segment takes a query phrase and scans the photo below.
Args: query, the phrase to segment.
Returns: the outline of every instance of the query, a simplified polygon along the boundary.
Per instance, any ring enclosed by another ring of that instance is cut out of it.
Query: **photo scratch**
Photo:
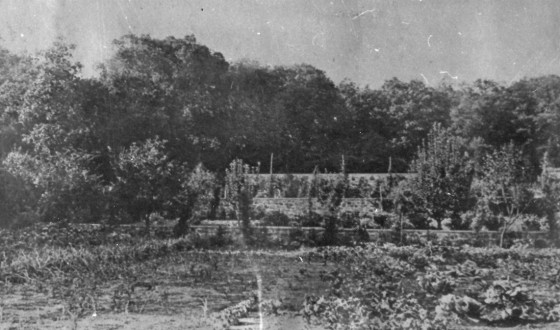
[[[428,46],[431,47],[430,40],[431,39],[433,35],[429,35],[428,39],[427,40]]]
[[[375,9],[369,9],[371,10],[366,10],[357,15],[356,15],[351,19],[356,19],[366,14],[375,12],[377,10]]]
[[[312,39],[312,45],[322,47],[320,48],[324,48],[324,43],[320,41],[322,39],[316,40],[325,34],[321,32],[319,33],[317,33]]]
[[[130,24],[128,17],[123,8],[121,4],[119,3],[117,3],[120,11],[125,20],[129,31],[132,32],[133,32],[132,26]]]
[[[423,78],[427,85],[430,85],[430,82],[429,81],[423,73],[420,73],[421,77]]]
[[[451,75],[448,71],[443,71],[443,70],[438,73],[442,74],[446,74],[451,78],[455,80],[459,79],[458,78],[458,77],[456,74],[455,76]]]

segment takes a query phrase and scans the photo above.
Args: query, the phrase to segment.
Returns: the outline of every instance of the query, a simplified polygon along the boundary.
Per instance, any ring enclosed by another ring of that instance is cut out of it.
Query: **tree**
[[[560,77],[555,75],[550,75],[535,78],[522,80],[514,84],[520,89],[527,90],[536,102],[536,116],[531,117],[535,120],[536,127],[535,138],[537,152],[537,156],[542,158],[546,152],[549,163],[553,167],[560,167]]]
[[[338,225],[339,220],[340,210],[349,186],[348,174],[346,172],[344,160],[342,162],[340,172],[330,178],[326,175],[314,183],[314,193],[316,194],[317,200],[324,210],[326,209],[323,219],[325,229],[323,235],[323,244],[328,245],[335,245],[337,242]]]
[[[512,142],[487,154],[479,168],[477,178],[475,190],[478,196],[477,209],[477,214],[485,214],[486,221],[494,219],[500,227],[500,246],[503,246],[504,238],[505,234],[510,227],[520,222],[527,213],[528,207],[534,202],[534,195],[530,188],[532,183],[520,156],[520,152]]]
[[[277,161],[284,163],[286,172],[303,171],[310,171],[315,165],[332,170],[337,170],[339,166],[339,158],[343,148],[340,137],[344,133],[340,131],[339,121],[343,121],[345,114],[343,101],[334,83],[328,78],[324,72],[310,65],[303,64],[290,67],[277,67],[271,72],[280,79],[281,85],[276,97],[277,104],[283,112],[286,120],[281,136],[282,142],[282,148],[277,155]]]
[[[81,64],[72,61],[71,56],[72,47],[58,40],[52,47],[34,57],[19,64],[22,70],[6,79],[0,89],[0,103],[4,106],[2,119],[14,128],[21,137],[20,147],[10,152],[4,161],[6,168],[11,174],[24,180],[40,198],[34,209],[45,220],[88,221],[95,220],[99,215],[99,177],[89,169],[93,155],[91,148],[91,132],[82,98],[83,85],[79,75]]]
[[[194,164],[202,162],[214,170],[221,169],[227,164],[225,158],[214,156],[222,154],[220,148],[227,139],[223,134],[224,126],[227,122],[227,91],[230,86],[225,83],[229,65],[220,53],[213,52],[205,46],[198,43],[193,35],[182,38],[168,37],[164,39],[156,39],[146,35],[127,35],[113,42],[116,48],[115,54],[101,66],[100,80],[110,93],[108,130],[112,133],[111,140],[105,139],[106,144],[115,150],[158,136],[168,141],[166,146],[171,158]]]
[[[187,229],[189,224],[202,218],[208,215],[211,203],[214,197],[213,193],[216,186],[216,178],[214,174],[206,170],[201,163],[184,178],[179,178],[182,180],[179,193],[173,199],[174,202],[172,208],[179,218],[179,222],[174,229],[175,234],[178,236],[184,235]]]
[[[409,181],[403,180],[393,186],[389,195],[392,204],[393,212],[398,216],[398,223],[392,223],[392,228],[398,232],[399,238],[398,238],[401,245],[404,241],[405,216],[407,217],[411,225],[417,228],[426,228],[430,225],[423,213],[424,211],[420,206],[422,202],[417,194],[411,189],[411,185]]]
[[[255,195],[258,188],[258,180],[252,181],[251,179],[251,175],[258,174],[258,168],[252,167],[245,163],[239,159],[235,159],[230,164],[229,168],[226,169],[225,186],[226,201],[233,206],[246,243],[251,243],[252,237],[252,230],[250,222],[250,209],[252,205],[254,195]]]
[[[4,158],[15,146],[21,146],[21,126],[18,122],[18,118],[22,102],[23,96],[28,90],[32,82],[38,73],[36,59],[31,56],[17,55],[11,53],[4,49],[0,48],[0,158]]]
[[[34,188],[32,192],[40,196],[37,202],[35,211],[43,220],[52,221],[61,221],[84,222],[97,221],[102,211],[101,187],[99,177],[89,172],[87,167],[91,159],[90,155],[82,153],[76,150],[63,152],[32,154],[19,151],[11,152],[3,162],[8,172],[17,178],[22,179],[25,183]],[[27,206],[35,206],[33,203]]]
[[[4,167],[0,166],[0,227],[4,227],[25,226],[31,224],[39,219],[35,206],[36,206],[39,196],[36,196],[35,191],[31,185],[20,177],[17,177],[8,172]],[[17,223],[19,222],[26,222],[24,223]]]
[[[416,175],[411,182],[412,191],[420,198],[428,216],[436,221],[438,229],[442,228],[441,223],[445,218],[458,219],[461,212],[469,208],[469,195],[473,174],[473,167],[464,151],[465,150],[459,138],[452,136],[448,130],[442,128],[440,124],[435,123],[428,135],[427,139],[419,149],[410,167],[410,172]]]
[[[345,104],[347,115],[339,120],[341,127],[345,133],[340,136],[343,141],[348,167],[357,172],[385,172],[388,167],[388,160],[391,155],[391,140],[393,139],[392,122],[388,109],[390,104],[382,91],[359,87],[351,82],[345,81],[338,87]]]
[[[511,142],[521,151],[520,156],[526,160],[532,175],[536,176],[542,157],[542,151],[538,150],[544,135],[539,132],[538,122],[538,102],[534,94],[534,89],[529,84],[519,83],[507,86],[492,81],[478,80],[471,86],[466,86],[457,93],[459,100],[452,111],[453,129],[454,133],[468,140],[480,138],[485,144],[481,147],[498,148]]]
[[[543,171],[540,177],[540,190],[542,194],[538,200],[537,200],[539,208],[543,211],[547,221],[547,225],[549,233],[549,238],[557,243],[559,239],[559,225],[558,212],[560,212],[560,179],[551,175],[549,171],[549,166],[548,153],[545,152],[543,159]]]
[[[119,153],[114,162],[113,167],[115,171],[116,181],[110,188],[117,204],[112,207],[121,207],[128,212],[133,221],[144,221],[146,225],[146,230],[149,234],[150,226],[150,214],[157,213],[164,214],[170,210],[172,200],[180,188],[181,182],[178,178],[186,176],[182,173],[176,173],[182,171],[182,167],[178,169],[178,165],[169,159],[164,150],[165,141],[157,138],[147,140],[143,143],[134,143],[128,148]]]
[[[395,78],[385,82],[381,89],[382,94],[386,99],[386,109],[389,119],[384,123],[390,131],[389,136],[394,169],[404,171],[415,151],[429,133],[434,123],[438,123],[445,127],[449,126],[450,116],[451,100],[445,92],[434,88],[425,86],[423,82],[415,80],[406,83]]]
[[[283,152],[288,137],[286,133],[288,129],[287,114],[278,97],[284,85],[280,77],[272,68],[260,66],[257,62],[243,61],[231,66],[228,75],[230,89],[228,93],[228,111],[224,113],[223,123],[224,121],[222,153],[229,160],[237,158],[250,160],[255,163],[259,161],[268,168],[269,166],[270,153],[274,153],[276,157],[275,166],[281,168],[291,159],[282,159]]]

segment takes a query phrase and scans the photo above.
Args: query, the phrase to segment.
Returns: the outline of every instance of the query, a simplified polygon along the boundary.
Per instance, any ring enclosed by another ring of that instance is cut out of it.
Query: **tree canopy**
[[[2,203],[15,206],[6,215],[32,210],[40,217],[92,219],[110,211],[107,205],[119,193],[131,211],[136,204],[155,209],[164,209],[163,204],[150,204],[192,192],[193,196],[183,199],[196,201],[207,193],[188,186],[191,178],[202,177],[207,190],[215,189],[213,180],[223,180],[228,164],[238,158],[253,166],[271,167],[274,172],[309,173],[315,168],[332,172],[338,170],[341,157],[345,159],[347,172],[405,172],[412,163],[413,172],[426,173],[424,184],[435,184],[448,176],[428,176],[435,170],[460,175],[454,168],[464,156],[457,150],[468,151],[469,161],[482,162],[484,154],[511,144],[517,149],[526,173],[534,178],[541,172],[541,160],[546,152],[551,167],[560,167],[560,77],[549,76],[520,80],[509,85],[481,80],[469,84],[429,86],[420,81],[406,82],[393,78],[377,89],[357,85],[347,80],[336,86],[322,70],[306,64],[271,67],[247,60],[230,63],[219,53],[199,43],[194,36],[158,39],[145,35],[125,35],[114,42],[115,53],[99,65],[99,76],[83,77],[80,64],[72,59],[73,47],[59,40],[50,48],[35,54],[14,54],[0,48],[0,157],[3,162],[0,181],[19,186],[17,196],[28,195],[24,202]],[[165,196],[142,202],[143,190],[159,179],[175,181],[170,191],[150,191],[149,194]],[[430,152],[441,149],[452,150],[452,160],[445,164]],[[432,217],[439,219],[448,216],[436,212],[435,197],[425,196],[426,205],[432,204]],[[124,188],[118,184],[139,175],[147,181],[133,179],[141,186]],[[455,210],[454,203],[442,198],[443,207]],[[217,174],[212,181],[205,171]],[[430,133],[436,123],[438,134]],[[4,191],[0,197],[8,200]]]

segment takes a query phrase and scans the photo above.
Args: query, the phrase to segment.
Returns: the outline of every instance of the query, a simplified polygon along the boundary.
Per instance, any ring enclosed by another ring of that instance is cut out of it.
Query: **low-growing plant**
[[[337,269],[320,277],[331,284],[331,290],[323,297],[310,296],[305,299],[302,313],[309,322],[317,323],[329,329],[351,328],[358,329],[446,329],[475,324],[500,325],[528,322],[546,322],[557,320],[560,308],[555,300],[545,301],[533,297],[528,289],[514,280],[497,280],[495,272],[506,272],[509,277],[518,273],[523,276],[535,276],[533,267],[522,267],[524,262],[534,263],[536,257],[543,262],[560,262],[557,258],[551,260],[546,254],[518,250],[459,248],[436,245],[421,247],[386,245],[382,247],[370,244],[351,248],[343,247],[327,247],[322,250],[322,258],[337,264]],[[551,269],[547,266],[541,265],[539,269]]]
[[[456,321],[462,320],[480,322],[491,325],[517,325],[523,323],[544,322],[560,320],[557,311],[557,303],[552,301],[542,301],[534,299],[527,288],[519,283],[508,281],[495,281],[476,299],[465,296],[461,297],[451,294],[440,297],[440,304],[435,308],[439,318],[449,318],[454,316]]]

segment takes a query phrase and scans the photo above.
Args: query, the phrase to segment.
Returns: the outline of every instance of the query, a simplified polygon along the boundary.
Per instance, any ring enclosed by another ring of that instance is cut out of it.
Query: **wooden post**
[[[274,161],[273,153],[271,153],[270,159],[269,184],[269,196],[270,198],[274,197],[273,177],[273,159]]]

